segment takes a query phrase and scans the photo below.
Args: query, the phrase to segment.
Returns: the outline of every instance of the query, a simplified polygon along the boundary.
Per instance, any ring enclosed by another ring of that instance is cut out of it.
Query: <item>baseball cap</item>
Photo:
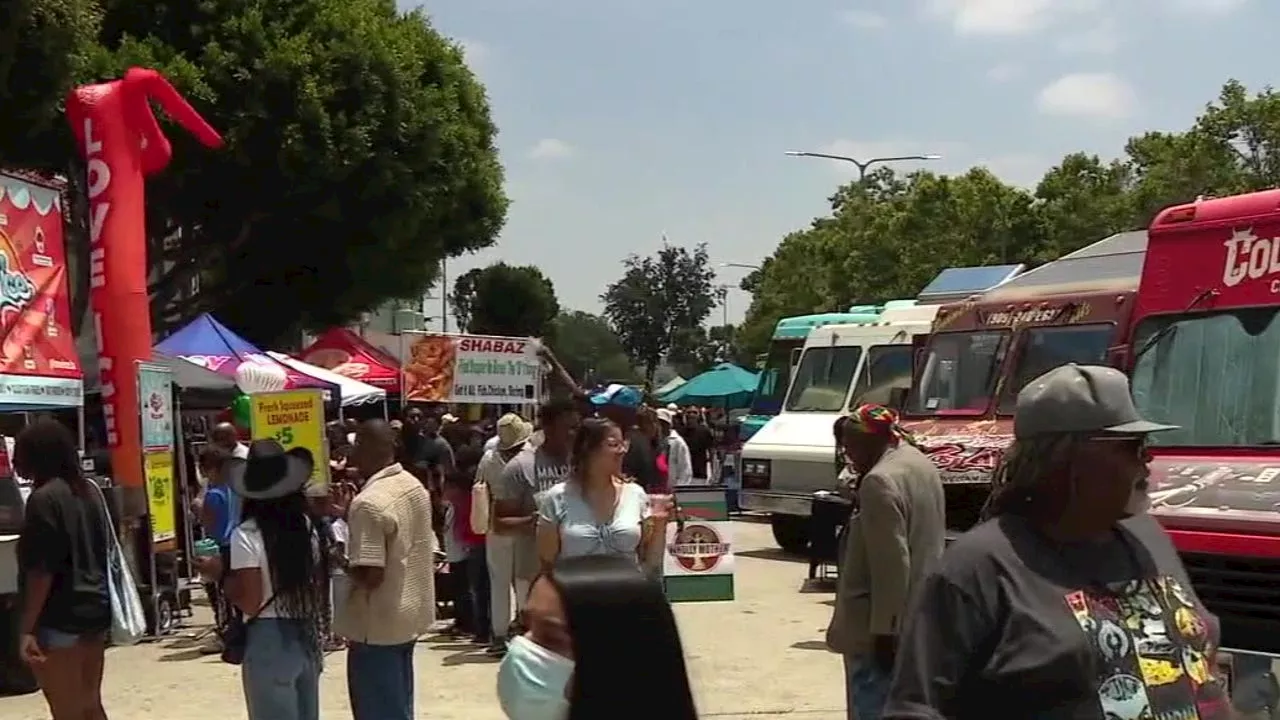
[[[590,396],[590,402],[595,406],[612,405],[630,408],[639,408],[643,402],[643,398],[640,392],[631,387],[615,383],[608,386],[603,390]]]
[[[1052,369],[1028,383],[1017,395],[1013,433],[1018,440],[1047,434],[1066,433],[1107,433],[1140,434],[1178,429],[1178,426],[1151,422],[1140,416],[1132,401],[1128,379],[1122,372],[1110,367],[1071,363]]]
[[[496,427],[498,438],[498,449],[503,451],[508,450],[527,441],[532,433],[532,426],[516,413],[507,413],[498,420]]]
[[[673,424],[673,412],[670,410],[665,408],[661,408],[655,411],[659,421],[669,424]]]

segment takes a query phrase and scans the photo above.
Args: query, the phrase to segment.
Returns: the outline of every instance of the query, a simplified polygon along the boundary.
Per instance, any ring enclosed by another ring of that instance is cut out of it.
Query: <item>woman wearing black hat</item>
[[[296,448],[287,452],[272,439],[252,442],[247,461],[236,461],[229,472],[232,488],[243,498],[242,521],[232,533],[229,596],[244,614],[247,637],[242,668],[242,680],[249,720],[316,720],[319,715],[318,685],[326,620],[328,587],[327,540],[310,518],[303,490],[312,473],[314,460],[307,450]]]

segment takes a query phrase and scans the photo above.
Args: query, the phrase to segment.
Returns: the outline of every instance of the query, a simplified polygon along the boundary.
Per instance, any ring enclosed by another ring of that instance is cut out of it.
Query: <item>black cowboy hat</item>
[[[311,452],[304,448],[293,448],[286,452],[277,441],[270,439],[254,440],[249,446],[247,460],[233,461],[228,470],[229,481],[233,490],[242,497],[255,500],[268,500],[281,498],[301,491],[310,478],[314,468],[314,458]]]

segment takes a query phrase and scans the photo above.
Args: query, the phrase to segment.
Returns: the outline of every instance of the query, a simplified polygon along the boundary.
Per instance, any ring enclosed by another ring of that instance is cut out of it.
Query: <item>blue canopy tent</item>
[[[236,334],[207,313],[199,316],[186,326],[172,334],[156,345],[156,351],[172,357],[177,357],[227,377],[235,378],[237,368],[244,362],[277,366],[284,371],[288,380],[287,388],[321,388],[334,398],[340,398],[340,389],[337,385],[303,374],[273,358]]]
[[[758,382],[758,373],[747,370],[731,363],[722,363],[711,369],[698,375],[666,394],[659,397],[659,401],[664,404],[673,403],[679,405],[696,405],[734,409],[748,407]]]

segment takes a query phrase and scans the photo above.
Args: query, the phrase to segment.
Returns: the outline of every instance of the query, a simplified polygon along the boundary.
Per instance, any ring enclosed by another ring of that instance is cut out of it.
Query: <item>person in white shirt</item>
[[[668,451],[668,478],[670,486],[685,486],[694,484],[692,461],[689,448],[682,436],[673,429],[673,413],[669,410],[664,408],[656,411],[659,422],[661,436],[665,438]]]

